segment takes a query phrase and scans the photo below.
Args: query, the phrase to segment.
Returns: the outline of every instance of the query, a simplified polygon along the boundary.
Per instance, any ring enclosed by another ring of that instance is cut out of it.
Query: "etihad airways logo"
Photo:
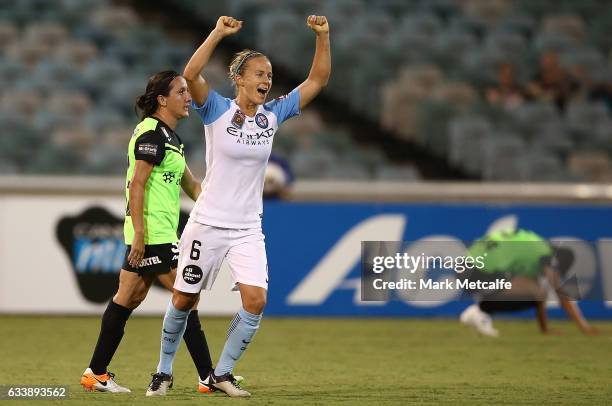
[[[260,132],[246,132],[242,130],[232,127],[227,127],[226,132],[236,138],[236,143],[247,145],[268,145],[271,143],[270,140],[273,136],[275,132],[274,128],[269,128]]]

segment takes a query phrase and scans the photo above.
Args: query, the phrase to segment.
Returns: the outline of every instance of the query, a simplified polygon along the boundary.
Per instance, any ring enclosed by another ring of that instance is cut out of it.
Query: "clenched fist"
[[[236,18],[225,16],[220,16],[216,24],[215,30],[217,31],[225,37],[234,34],[240,30],[243,22],[235,19]]]
[[[327,20],[325,16],[320,16],[310,15],[307,19],[307,24],[316,34],[329,33],[329,26]]]

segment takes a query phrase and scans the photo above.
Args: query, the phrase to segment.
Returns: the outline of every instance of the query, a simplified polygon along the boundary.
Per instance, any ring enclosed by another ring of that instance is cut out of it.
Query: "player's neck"
[[[173,130],[175,130],[177,123],[177,118],[170,114],[165,110],[159,110],[153,114],[153,118],[154,117],[160,120],[169,127]]]
[[[235,100],[236,103],[240,109],[241,112],[248,116],[253,117],[256,113],[258,109],[258,105],[257,104],[252,102],[245,96],[241,97],[242,96],[238,95]]]

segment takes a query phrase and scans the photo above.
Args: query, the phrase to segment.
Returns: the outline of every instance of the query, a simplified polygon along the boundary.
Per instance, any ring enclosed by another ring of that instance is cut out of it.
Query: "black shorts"
[[[128,256],[130,252],[131,246],[127,245],[123,266],[122,268],[128,271],[140,274],[149,273],[168,273],[172,269],[177,267],[178,261],[178,248],[177,244],[168,243],[166,244],[145,245],[145,250],[143,259],[138,267],[135,268],[130,265],[128,261]]]

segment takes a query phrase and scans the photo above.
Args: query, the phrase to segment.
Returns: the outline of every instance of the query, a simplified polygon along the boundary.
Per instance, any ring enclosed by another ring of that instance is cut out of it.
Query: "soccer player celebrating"
[[[547,289],[539,280],[540,275],[544,275],[550,286],[554,288],[562,308],[586,335],[598,333],[583,317],[577,304],[570,299],[573,288],[572,283],[562,285],[560,279],[567,273],[573,262],[573,253],[568,249],[552,247],[545,239],[531,231],[519,229],[510,231],[499,231],[486,236],[475,242],[468,250],[468,255],[474,258],[480,256],[485,258],[483,269],[477,270],[466,276],[471,280],[492,281],[496,279],[507,279],[513,284],[510,290],[487,292],[479,292],[478,304],[471,305],[460,315],[460,321],[475,328],[478,332],[486,336],[497,337],[500,333],[493,327],[491,315],[495,313],[518,311],[536,307],[538,323],[543,334],[551,333],[547,322],[546,305]]]
[[[201,290],[211,288],[224,258],[228,261],[236,289],[240,291],[242,306],[231,323],[223,350],[217,365],[208,378],[208,383],[232,397],[251,396],[238,385],[232,373],[235,364],[251,342],[259,326],[266,301],[268,284],[268,270],[264,239],[261,226],[264,175],[275,133],[282,122],[296,115],[315,98],[327,83],[331,72],[331,64],[328,22],[324,16],[309,16],[306,22],[316,35],[316,49],[310,73],[305,81],[287,95],[265,103],[272,84],[272,66],[268,58],[260,52],[244,50],[236,54],[229,67],[229,75],[236,87],[237,94],[235,99],[224,98],[210,88],[201,74],[218,43],[225,37],[240,31],[243,22],[226,16],[219,18],[215,28],[193,55],[183,71],[193,97],[193,106],[203,121],[205,130],[207,171],[202,186],[203,192],[197,200],[179,244],[179,266],[172,300],[164,317],[161,341],[160,362],[147,391],[147,396],[164,395],[172,382],[172,365],[190,310],[197,301]]]
[[[130,390],[117,384],[107,368],[122,339],[126,322],[134,309],[143,301],[156,277],[170,291],[174,282],[178,257],[177,236],[180,208],[180,188],[195,201],[201,193],[201,185],[192,175],[186,163],[181,140],[174,130],[178,121],[188,116],[192,99],[190,91],[184,78],[174,71],[162,71],[149,78],[145,93],[137,99],[136,108],[140,110],[142,120],[137,126],[129,142],[126,184],[126,197],[127,203],[124,227],[124,236],[127,247],[125,260],[120,273],[119,288],[103,314],[100,333],[90,364],[81,377],[81,386],[90,391],[113,392],[130,392]],[[202,382],[213,368],[205,336],[201,327],[197,311],[192,311],[188,317],[184,338],[200,376],[199,392],[212,391]]]

